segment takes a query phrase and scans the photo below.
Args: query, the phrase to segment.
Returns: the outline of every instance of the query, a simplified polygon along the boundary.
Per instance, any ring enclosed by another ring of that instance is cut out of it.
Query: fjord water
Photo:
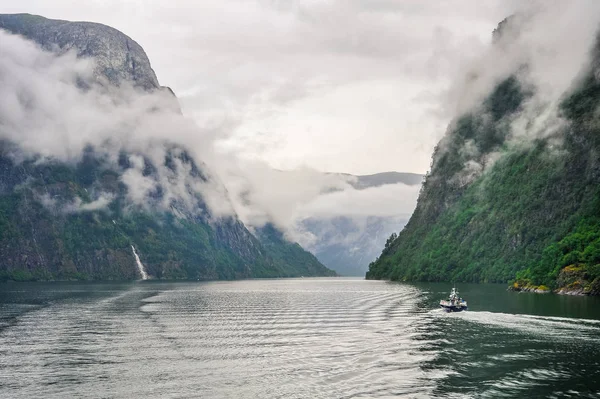
[[[595,397],[600,390],[600,301],[596,298],[510,293],[501,285],[458,285],[461,295],[469,301],[470,311],[447,314],[437,309],[437,301],[448,294],[448,284],[404,284],[354,279],[325,279],[293,279],[198,283],[183,282],[5,284],[0,285],[0,397],[13,398],[47,397],[120,398],[178,397],[229,398],[529,397]]]

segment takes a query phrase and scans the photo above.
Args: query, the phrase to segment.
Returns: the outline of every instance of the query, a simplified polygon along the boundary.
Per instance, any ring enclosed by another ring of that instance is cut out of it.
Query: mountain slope
[[[249,232],[227,205],[226,189],[186,147],[169,139],[177,129],[187,128],[172,95],[166,100],[143,49],[119,31],[99,24],[59,21],[24,14],[0,16],[0,27],[22,35],[59,55],[71,49],[80,57],[93,57],[93,74],[68,69],[75,59],[46,57],[37,49],[21,39],[5,37],[7,45],[0,77],[7,97],[14,88],[17,113],[25,119],[14,119],[15,110],[0,106],[0,236],[0,279],[26,280],[71,279],[131,279],[140,277],[134,254],[134,247],[151,278],[222,279],[333,274],[305,251],[296,246],[292,257],[281,251],[291,244],[281,240],[262,242]],[[63,108],[42,100],[46,93],[64,99]],[[10,58],[24,55],[17,70]],[[47,84],[54,92],[40,90],[47,79],[55,79]],[[48,65],[36,76],[38,64]],[[69,106],[80,106],[79,113],[70,111]],[[54,135],[65,141],[55,144]],[[29,67],[29,75],[18,72]]]
[[[312,276],[316,275],[331,276],[335,276],[336,272],[332,270],[325,270],[320,261],[313,255],[307,252],[297,243],[292,243],[286,240],[282,232],[278,231],[272,224],[268,224],[257,230],[257,235],[261,242],[273,259],[281,264],[293,265],[293,267],[284,267],[278,271],[278,276],[296,276],[300,273],[301,276]]]
[[[541,133],[529,141],[515,136],[515,123],[531,115],[530,99],[535,96],[535,88],[519,77],[518,70],[498,83],[482,104],[463,115],[453,122],[434,152],[432,168],[426,177],[416,209],[405,229],[394,239],[390,240],[377,260],[370,265],[367,278],[375,279],[448,281],[505,282],[516,279],[515,288],[546,286],[551,288],[578,289],[586,293],[600,293],[600,139],[600,126],[596,110],[600,103],[600,75],[597,70],[599,49],[596,44],[591,68],[573,90],[563,93],[557,112],[560,119],[542,128]],[[496,39],[501,34],[500,29],[495,32]]]

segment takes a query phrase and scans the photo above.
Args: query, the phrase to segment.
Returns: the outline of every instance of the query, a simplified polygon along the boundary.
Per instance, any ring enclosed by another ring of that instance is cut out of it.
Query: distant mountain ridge
[[[356,182],[351,182],[352,186],[357,189],[363,189],[392,184],[405,184],[410,186],[419,185],[423,182],[424,174],[407,173],[391,171],[389,172],[384,172],[368,175],[354,175],[341,173],[341,175],[352,176],[356,178]]]
[[[398,233],[404,226],[409,219],[404,216],[395,216],[385,217],[374,215],[356,216],[351,214],[338,216],[332,218],[312,217],[305,219],[302,223],[303,228],[318,238],[316,242],[310,249],[321,262],[341,275],[350,276],[364,276],[369,264],[377,257],[389,236],[393,233]],[[425,175],[410,173],[404,173],[391,171],[368,175],[354,175],[342,173],[332,173],[348,178],[349,183],[355,190],[363,190],[399,184],[410,186],[420,186]]]

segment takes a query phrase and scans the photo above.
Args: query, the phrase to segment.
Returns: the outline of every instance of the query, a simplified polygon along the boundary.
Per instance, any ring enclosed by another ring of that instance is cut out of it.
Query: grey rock
[[[157,77],[143,48],[131,38],[116,29],[102,24],[89,22],[74,22],[49,19],[39,16],[28,14],[0,14],[0,28],[15,34],[21,35],[37,43],[46,50],[61,53],[74,50],[79,57],[90,57],[95,59],[96,63],[95,75],[99,78],[106,78],[112,84],[118,86],[125,81],[131,82],[136,86],[147,90],[160,89]]]

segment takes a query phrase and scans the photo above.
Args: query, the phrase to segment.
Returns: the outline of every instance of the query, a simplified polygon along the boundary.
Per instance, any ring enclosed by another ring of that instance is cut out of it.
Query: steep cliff
[[[600,285],[600,134],[600,122],[597,111],[600,101],[599,48],[597,44],[591,55],[590,66],[580,65],[583,74],[567,77],[574,82],[559,96],[554,119],[545,119],[546,123],[534,125],[550,107],[532,106],[540,89],[526,79],[528,67],[525,63],[501,79],[480,105],[455,118],[435,150],[431,169],[425,178],[416,209],[404,230],[397,237],[391,237],[378,259],[370,265],[367,277],[373,279],[494,282],[516,280],[516,286],[548,286],[556,290],[568,283],[586,289],[588,293],[597,293]],[[511,39],[502,42],[503,31],[511,27],[510,20],[503,22],[494,33],[495,46],[511,46]],[[519,136],[518,127],[537,128],[536,136]],[[564,276],[573,274],[576,269],[584,282],[579,283]]]
[[[178,110],[168,109],[176,101],[171,93],[166,103],[161,97],[163,91],[142,48],[131,39],[115,29],[100,24],[51,20],[26,14],[0,15],[0,27],[34,41],[57,56],[69,51],[93,61],[92,75],[67,73],[47,74],[48,79],[57,78],[48,87],[57,89],[55,93],[39,88],[39,76],[18,76],[18,82],[5,91],[6,100],[0,104],[0,256],[0,279],[26,280],[71,279],[133,279],[141,277],[134,254],[134,249],[151,278],[230,279],[256,277],[278,277],[334,274],[301,248],[284,240],[267,240],[265,244],[247,230],[227,205],[226,189],[208,169],[184,144],[165,138],[185,124]],[[21,51],[6,52],[3,57],[16,57],[1,65],[0,77],[8,83],[12,73],[19,73],[26,56],[33,54],[35,69],[46,63],[56,69],[65,65],[65,57],[58,63],[38,55],[39,51],[12,40],[8,46],[23,48],[24,59],[19,59]],[[24,117],[18,121],[40,119],[39,125],[17,126],[11,118],[15,111]],[[159,125],[161,136],[144,133],[154,125]],[[281,249],[293,246],[293,257]],[[48,106],[63,99],[64,106]],[[83,103],[75,112],[68,108]],[[98,117],[94,106],[103,107]]]

